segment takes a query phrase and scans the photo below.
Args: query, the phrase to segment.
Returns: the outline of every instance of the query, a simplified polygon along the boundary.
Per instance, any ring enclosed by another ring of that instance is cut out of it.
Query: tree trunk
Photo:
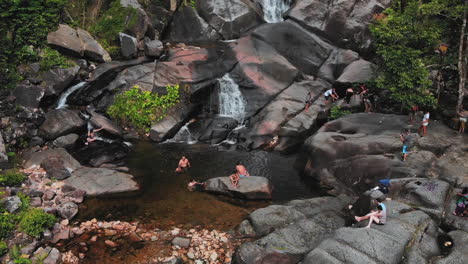
[[[463,19],[460,36],[459,49],[458,67],[459,75],[459,82],[458,97],[457,104],[456,108],[457,112],[461,112],[463,108],[464,91],[465,87],[466,79],[466,75],[467,63],[465,47],[467,37],[465,37],[466,26],[467,22],[467,10],[466,6],[468,2],[468,0],[464,0],[464,8]],[[468,43],[467,48],[468,50]]]

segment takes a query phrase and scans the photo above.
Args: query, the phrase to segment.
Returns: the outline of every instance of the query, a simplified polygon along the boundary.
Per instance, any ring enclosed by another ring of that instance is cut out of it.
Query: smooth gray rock
[[[78,28],[77,30],[77,34],[80,39],[82,43],[81,51],[84,57],[85,57],[93,61],[102,62],[112,61],[111,60],[111,58],[107,51],[90,35],[90,33],[82,29]]]
[[[171,25],[169,30],[169,34],[168,38],[170,42],[185,42],[208,40],[216,40],[221,38],[221,37],[212,26],[207,23],[204,19],[200,17],[195,9],[190,6],[183,6],[183,4],[175,14]]]
[[[77,111],[66,109],[56,109],[48,112],[45,116],[45,120],[39,128],[40,134],[45,138],[50,139],[54,139],[58,137],[69,133],[77,130],[82,127],[86,124],[84,120],[80,118]]]
[[[83,167],[72,172],[72,176],[65,180],[65,184],[78,189],[86,190],[87,196],[99,196],[110,195],[134,192],[139,190],[139,185],[133,180],[133,176],[129,174],[123,173],[108,169],[102,168],[91,168]]]
[[[238,188],[233,187],[229,178],[230,177],[219,177],[210,179],[204,182],[204,190],[206,191],[243,199],[272,199],[272,187],[268,179],[264,177],[251,176],[249,177],[241,178],[239,181]]]
[[[65,219],[71,220],[78,212],[78,207],[75,203],[71,202],[65,202],[67,203],[60,204],[57,208],[59,216],[60,216]]]
[[[148,38],[145,38],[144,45],[144,51],[146,56],[151,57],[159,57],[162,53],[164,51],[164,47],[162,42],[156,39],[157,40],[152,40]]]
[[[56,138],[53,142],[53,145],[58,148],[65,148],[73,146],[78,139],[79,137],[79,135],[72,133],[70,134]]]
[[[28,169],[34,166],[39,166],[46,160],[52,158],[56,158],[62,161],[63,166],[69,170],[69,171],[73,171],[81,167],[80,163],[71,156],[66,150],[62,148],[56,149],[49,149],[44,151],[38,152],[26,153],[24,160],[25,160],[23,167]]]
[[[234,39],[238,38],[256,26],[263,22],[261,17],[256,13],[254,9],[243,1],[239,0],[226,1],[222,0],[200,0],[196,2],[196,8],[201,17],[220,34],[222,35],[224,39]]]
[[[257,235],[264,235],[269,233],[276,229],[281,228],[287,225],[292,222],[300,220],[306,218],[306,216],[291,206],[272,205],[265,208],[261,208],[251,213],[248,217]]]
[[[13,94],[16,98],[16,103],[24,107],[38,108],[43,97],[45,93],[43,88],[39,86],[18,84],[20,85],[17,85],[13,92]]]
[[[101,128],[111,134],[119,136],[123,135],[124,132],[116,123],[102,115],[94,111],[90,108],[89,107],[85,110],[91,115],[90,123],[97,128]]]
[[[355,83],[364,83],[372,79],[375,75],[376,65],[375,65],[368,61],[360,59],[360,60],[355,61],[348,65],[343,71],[343,72],[335,82],[346,84]]]
[[[44,81],[41,85],[45,92],[45,96],[59,96],[64,90],[70,86],[75,79],[79,71],[79,66],[74,66],[66,69],[60,68],[55,68],[48,71],[41,75],[41,79]]]
[[[43,264],[58,264],[62,263],[61,254],[59,250],[55,248],[52,248],[48,256],[44,259]]]
[[[188,238],[180,237],[176,237],[171,241],[172,245],[181,247],[182,248],[188,248],[190,245],[191,240]]]
[[[124,33],[119,33],[120,44],[121,48],[121,53],[124,57],[129,59],[137,56],[138,46],[137,39],[131,36]]]
[[[457,230],[455,231],[449,232],[448,234],[453,240],[453,244],[454,244],[451,252],[447,257],[443,258],[436,259],[434,262],[436,264],[461,264],[465,263],[468,258],[467,246],[468,242],[468,233],[463,231]]]
[[[2,199],[0,203],[6,208],[9,213],[14,213],[18,211],[22,204],[22,203],[19,197],[15,195],[16,196],[10,196]]]

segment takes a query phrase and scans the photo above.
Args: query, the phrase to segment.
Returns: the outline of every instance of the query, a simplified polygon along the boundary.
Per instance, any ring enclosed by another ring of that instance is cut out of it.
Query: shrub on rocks
[[[15,223],[15,216],[7,212],[5,212],[0,214],[0,239],[6,238],[13,229],[15,226],[14,221]]]
[[[8,247],[6,243],[7,242],[1,241],[0,242],[0,257],[4,255],[8,252]]]
[[[0,185],[3,186],[17,186],[21,184],[26,178],[25,175],[15,170],[9,170],[0,175]]]
[[[39,236],[44,229],[52,227],[56,221],[55,216],[46,213],[42,210],[37,208],[32,208],[25,212],[20,221],[19,225],[21,230],[27,234],[33,236]]]

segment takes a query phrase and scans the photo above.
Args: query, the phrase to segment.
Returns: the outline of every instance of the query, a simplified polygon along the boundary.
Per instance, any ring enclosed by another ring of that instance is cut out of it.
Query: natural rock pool
[[[209,228],[230,229],[239,223],[249,213],[257,208],[264,207],[272,203],[279,203],[293,199],[315,197],[318,193],[306,186],[294,166],[296,155],[284,156],[274,152],[256,151],[248,152],[223,150],[217,147],[203,144],[195,144],[191,145],[170,143],[158,144],[142,141],[135,144],[135,149],[129,156],[127,165],[142,187],[142,192],[136,196],[130,197],[106,198],[90,198],[85,202],[79,216],[80,220],[95,218],[107,220],[111,219],[128,220],[145,217],[155,220],[162,227],[172,226],[180,224],[199,225]],[[206,193],[187,191],[187,184],[192,178],[198,181],[203,181],[210,178],[233,174],[236,161],[241,161],[249,171],[251,175],[267,177],[273,185],[273,201],[240,201]],[[180,158],[185,153],[193,166],[188,173],[175,173],[174,171]]]

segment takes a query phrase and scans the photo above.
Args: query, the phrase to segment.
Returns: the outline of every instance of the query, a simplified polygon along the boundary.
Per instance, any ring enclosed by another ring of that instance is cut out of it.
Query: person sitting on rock
[[[336,94],[336,89],[334,88],[330,89],[328,89],[324,94],[326,102],[325,100],[325,102],[327,105],[329,102],[330,97],[332,100],[332,102],[338,99],[339,97],[337,93]]]
[[[102,127],[98,129],[93,129],[89,131],[88,132],[87,138],[85,144],[86,145],[90,144],[89,143],[94,141],[98,139],[96,133],[101,130],[105,128]]]
[[[240,161],[239,160],[236,164],[236,173],[235,173],[230,176],[231,182],[236,189],[238,187],[238,183],[240,180],[242,178],[250,176],[249,172],[246,170],[245,166],[242,165]]]
[[[461,193],[457,193],[458,198],[456,204],[456,208],[453,214],[457,216],[466,216],[467,214],[468,196],[468,188],[465,187],[462,191]]]
[[[381,198],[380,200],[379,198],[374,201],[377,203],[377,211],[372,211],[368,214],[364,216],[361,217],[355,216],[355,220],[358,222],[368,219],[369,219],[369,223],[366,227],[366,228],[370,228],[370,227],[373,221],[374,222],[379,225],[382,225],[386,223],[386,216],[387,212],[386,211],[386,207],[383,203]]]
[[[414,140],[415,140],[414,136],[410,133],[408,129],[406,129],[405,128],[404,133],[400,134],[400,139],[403,143],[402,154],[403,152],[403,157],[402,161],[406,161],[408,156],[408,151],[409,153],[410,149],[414,144]]]
[[[313,102],[312,99],[313,95],[312,91],[308,93],[306,98],[305,105],[305,110],[307,113],[309,109]]]
[[[175,171],[176,172],[186,172],[191,166],[191,165],[189,161],[186,157],[187,156],[183,155],[180,160],[178,164],[178,166]]]

